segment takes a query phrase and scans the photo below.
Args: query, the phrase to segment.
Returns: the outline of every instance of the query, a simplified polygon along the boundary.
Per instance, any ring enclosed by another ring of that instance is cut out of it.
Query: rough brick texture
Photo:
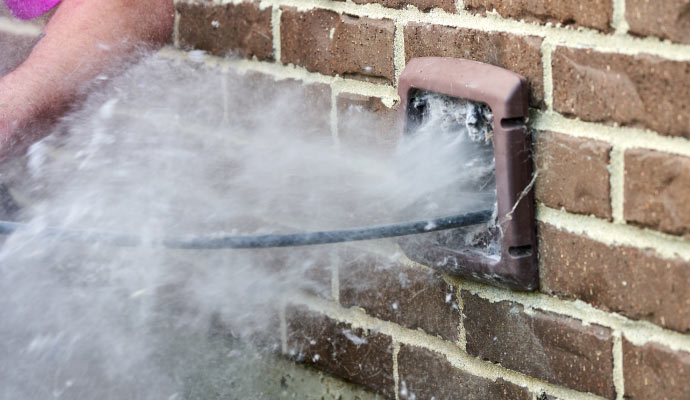
[[[611,25],[613,13],[613,1],[587,0],[581,1],[559,0],[464,0],[465,8],[473,12],[484,12],[495,10],[502,16],[532,22],[539,22],[544,23],[548,22],[587,27],[607,32],[611,30]]]
[[[625,152],[625,158],[624,215],[626,220],[633,223],[672,234],[690,236],[690,169],[690,158],[661,152],[642,149],[633,149]]]
[[[531,394],[524,388],[505,381],[499,378],[495,381],[473,375],[455,368],[445,357],[437,353],[415,346],[402,345],[398,355],[398,366],[400,385],[399,396],[401,400],[424,399],[447,400],[453,399],[474,400],[494,399],[499,400],[525,400],[532,399]]]
[[[394,78],[393,50],[394,26],[392,20],[381,20],[347,15],[319,9],[303,12],[288,7],[283,9],[281,19],[281,61],[305,67],[309,71],[317,72],[327,75],[336,75],[380,82],[392,82]]]
[[[610,399],[614,398],[613,376],[612,336],[609,329],[593,325],[585,326],[579,321],[565,316],[539,311],[526,312],[520,304],[504,301],[494,303],[462,290],[464,323],[466,334],[467,352],[472,355],[498,363],[504,366],[547,381],[585,392],[591,392]]]
[[[176,7],[180,15],[179,28],[179,36],[180,44],[183,48],[205,50],[212,54],[222,56],[236,53],[248,58],[256,56],[260,60],[273,60],[273,50],[271,18],[271,8],[259,9],[259,2],[245,2],[238,4],[212,5],[179,3]]]
[[[373,148],[387,154],[391,152],[397,142],[400,130],[398,125],[397,110],[384,105],[380,98],[364,96],[355,94],[342,93],[337,96],[338,124],[338,135],[341,147],[356,150]]]
[[[237,125],[246,129],[258,129],[262,122],[253,117],[256,106],[265,109],[272,109],[281,121],[281,130],[292,131],[293,135],[299,133],[305,136],[331,141],[331,124],[330,120],[331,100],[331,89],[329,85],[317,83],[307,84],[293,79],[275,80],[272,76],[255,72],[249,72],[242,76],[231,75],[227,81],[232,82],[241,79],[243,83],[237,88],[229,87],[228,92],[233,93],[241,89],[242,97],[229,96],[228,118],[230,124]],[[305,118],[311,122],[308,126],[304,123]],[[293,101],[298,98],[302,101]],[[265,105],[270,103],[271,107]]]
[[[690,0],[667,0],[661,1],[639,0],[627,0],[625,16],[630,28],[628,29],[630,33],[642,36],[656,36],[661,38],[683,43],[690,43]]]
[[[406,8],[408,6],[413,6],[423,11],[429,11],[435,8],[439,8],[451,13],[455,13],[456,9],[455,2],[452,0],[352,0],[357,4],[380,4],[386,7],[400,9]]]
[[[614,123],[623,125],[650,129],[666,135],[690,137],[690,105],[687,100],[687,94],[690,89],[690,62],[669,61],[658,57],[642,54],[633,56],[620,54],[603,53],[588,49],[573,49],[558,47],[553,54],[554,109],[567,115],[575,116],[587,121]]]
[[[484,32],[477,30],[435,25],[413,23],[406,26],[404,31],[406,60],[416,57],[435,56],[464,58],[496,65],[517,72],[529,80],[531,87],[531,106],[543,107],[544,94],[541,49],[542,38],[530,36],[520,36],[495,32]]]
[[[392,398],[394,391],[392,341],[390,337],[379,333],[365,331],[361,329],[354,328],[347,324],[335,321],[323,315],[308,310],[302,307],[289,307],[287,312],[288,326],[288,352],[295,360],[311,364],[318,368],[364,386]]]
[[[453,288],[442,279],[438,274],[413,268],[406,268],[380,257],[368,256],[360,256],[346,264],[340,271],[340,301],[344,307],[362,307],[367,313],[377,318],[394,322],[412,329],[421,329],[433,335],[438,335],[447,340],[454,341],[458,340],[458,331],[460,320],[460,314]]]
[[[624,338],[623,343],[623,370],[625,382],[625,398],[633,400],[650,399],[669,400],[690,398],[690,353],[681,351],[675,351],[663,345],[655,343],[648,343],[641,346],[636,346]]]
[[[610,198],[610,177],[608,168],[611,146],[607,143],[550,132],[539,132],[535,145],[535,161],[538,174],[535,189],[536,199],[553,208],[563,208],[570,212],[585,214],[592,214],[601,218],[611,219],[612,214]]]
[[[583,236],[560,230],[550,225],[541,223],[539,227],[539,243],[541,290],[547,293],[579,299],[603,309],[618,312],[631,318],[650,321],[664,327],[684,332],[690,332],[690,284],[690,270],[687,263],[677,259],[660,259],[652,249],[641,249],[624,246],[609,246]]]

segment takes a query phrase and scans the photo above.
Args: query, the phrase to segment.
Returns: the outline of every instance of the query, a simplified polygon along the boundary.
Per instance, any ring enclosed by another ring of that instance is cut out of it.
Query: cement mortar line
[[[174,18],[174,23],[173,27],[172,38],[173,46],[177,48],[181,47],[180,46],[180,36],[179,31],[180,17],[181,19],[180,13],[176,10],[175,9]]]
[[[548,111],[553,111],[553,89],[552,66],[552,58],[553,48],[552,44],[544,40],[541,47],[542,59],[543,75],[544,97],[544,101]]]
[[[610,196],[612,215],[613,223],[625,224],[624,213],[623,215],[624,205],[624,172],[625,168],[624,163],[624,151],[618,146],[613,146],[613,147],[610,153],[610,159],[608,168],[610,176]]]
[[[612,352],[613,358],[613,381],[616,394],[616,400],[623,400],[625,391],[624,388],[623,361],[622,341],[620,332],[615,332],[613,336]]]
[[[533,129],[551,131],[567,134],[572,136],[604,141],[613,145],[621,151],[633,148],[642,148],[690,157],[690,140],[682,137],[666,136],[650,130],[635,128],[606,125],[602,123],[588,122],[577,119],[572,119],[554,112],[544,112],[533,110],[530,119],[530,124]]]
[[[396,341],[393,341],[393,349],[392,353],[393,361],[393,369],[394,391],[394,400],[400,400],[400,395],[399,397],[400,389],[399,369],[398,362],[398,357],[400,349],[400,343]]]
[[[337,98],[339,91],[331,88],[330,99],[331,103],[330,116],[330,121],[331,135],[336,151],[340,151],[340,141],[338,129],[338,121]]]
[[[394,87],[338,77],[324,75],[308,71],[304,68],[295,66],[291,64],[285,65],[279,63],[242,59],[231,59],[210,55],[206,55],[202,63],[211,68],[219,68],[226,67],[239,73],[258,72],[273,76],[277,80],[293,79],[301,81],[307,84],[314,83],[320,83],[329,85],[339,93],[344,92],[374,97],[379,97],[386,106],[391,107],[398,101],[397,91]],[[188,52],[168,46],[158,51],[158,55],[172,60],[189,61]]]
[[[399,80],[400,76],[405,67],[406,63],[405,55],[404,32],[404,25],[400,23],[395,23],[394,44],[394,61],[395,75],[394,86],[398,88]]]
[[[624,246],[654,251],[660,257],[666,259],[680,259],[684,261],[690,261],[690,242],[679,237],[647,229],[625,224],[615,224],[595,217],[568,213],[567,211],[554,209],[538,203],[537,208],[537,220],[554,226],[572,233],[580,234],[610,246]]]
[[[20,36],[35,37],[39,35],[42,31],[42,27],[28,22],[24,22],[5,17],[0,17],[0,32],[2,32]]]
[[[275,7],[288,6],[303,11],[315,9],[324,9],[336,12],[377,19],[389,19],[401,24],[414,23],[427,23],[492,32],[503,32],[513,34],[543,37],[549,44],[578,48],[590,48],[598,51],[618,54],[635,55],[640,53],[655,55],[671,60],[684,61],[690,60],[690,45],[673,43],[652,37],[640,38],[629,35],[606,35],[591,29],[554,26],[550,24],[527,23],[502,17],[495,12],[489,13],[485,16],[476,15],[463,11],[456,14],[437,9],[425,13],[410,5],[407,9],[398,9],[386,8],[379,4],[358,4],[351,2],[341,2],[333,0],[265,0]]]
[[[276,62],[280,62],[281,58],[281,22],[282,10],[277,7],[272,9],[271,20],[272,29],[273,35],[273,42],[272,40],[273,47],[273,51]]]
[[[282,354],[288,354],[287,335],[287,323],[286,310],[287,304],[285,301],[281,301],[279,308],[279,323],[281,346],[281,350]]]
[[[546,391],[550,394],[564,399],[581,400],[599,400],[603,398],[593,394],[581,392],[546,382],[510,369],[505,368],[491,362],[478,359],[466,353],[457,347],[454,343],[446,341],[439,337],[430,335],[420,330],[412,330],[388,321],[379,320],[367,314],[362,310],[355,307],[351,308],[344,308],[339,305],[317,297],[304,294],[298,294],[290,298],[291,303],[305,306],[312,311],[319,312],[339,322],[350,324],[355,328],[359,328],[374,332],[378,332],[391,337],[393,341],[401,344],[415,346],[427,349],[445,357],[452,366],[476,376],[495,381],[499,378],[534,392]]]
[[[458,334],[458,339],[456,343],[459,348],[466,353],[467,344],[466,335],[466,330],[464,324],[464,320],[462,317],[459,319]],[[455,291],[459,312],[461,316],[464,315],[464,302],[460,294],[460,290],[457,285],[453,284]]]
[[[663,344],[674,350],[690,351],[690,336],[682,333],[664,328],[646,321],[633,320],[618,314],[605,312],[579,300],[573,300],[561,299],[538,292],[525,292],[513,291],[467,280],[463,278],[444,274],[443,277],[445,282],[457,287],[458,298],[461,302],[460,291],[464,289],[475,295],[492,302],[509,301],[521,304],[528,314],[536,310],[547,311],[581,320],[584,324],[594,324],[603,326],[611,329],[615,332],[623,332],[632,343],[642,345],[650,342]],[[402,254],[398,262],[409,267],[415,267],[429,271],[434,270],[427,266],[414,262]]]
[[[613,17],[612,26],[615,30],[616,35],[624,35],[628,33],[629,27],[625,17],[626,5],[626,0],[613,0]]]
[[[340,279],[339,281],[340,273],[340,264],[336,264],[331,266],[331,296],[333,300],[338,303],[340,302]]]
[[[649,343],[656,343],[664,345],[675,351],[681,351],[690,352],[690,336],[679,332],[666,329],[646,321],[633,320],[618,314],[607,312],[596,308],[580,300],[568,300],[538,292],[519,292],[457,278],[449,277],[458,287],[493,303],[508,301],[522,305],[527,313],[532,313],[537,310],[550,312],[582,321],[586,325],[598,325],[611,329],[614,335],[618,332],[623,334],[631,342],[637,345],[643,345]]]

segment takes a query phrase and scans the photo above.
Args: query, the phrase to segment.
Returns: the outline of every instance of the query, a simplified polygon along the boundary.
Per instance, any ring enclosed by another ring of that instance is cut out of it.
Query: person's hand
[[[63,0],[44,29],[43,36],[34,48],[29,57],[18,69],[0,79],[0,159],[20,153],[48,132],[48,127],[77,97],[83,85],[99,74],[123,62],[140,47],[157,48],[170,40],[174,18],[174,5],[172,0],[149,0],[143,1],[121,0]]]

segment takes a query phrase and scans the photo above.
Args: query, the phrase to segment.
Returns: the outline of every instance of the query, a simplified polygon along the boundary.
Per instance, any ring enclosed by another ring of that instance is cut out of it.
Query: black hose
[[[158,242],[150,242],[154,245],[158,244],[171,249],[234,249],[267,248],[302,246],[379,239],[445,230],[480,224],[489,222],[494,214],[491,210],[486,210],[459,215],[420,221],[415,221],[396,224],[339,230],[286,234],[278,234],[251,236],[207,236],[184,238],[166,238]],[[143,245],[144,241],[140,237],[124,234],[76,230],[57,228],[47,228],[40,233],[51,236],[59,236],[64,239],[88,242],[95,242],[127,247]],[[5,221],[0,221],[0,234],[11,234],[27,226],[25,224]]]

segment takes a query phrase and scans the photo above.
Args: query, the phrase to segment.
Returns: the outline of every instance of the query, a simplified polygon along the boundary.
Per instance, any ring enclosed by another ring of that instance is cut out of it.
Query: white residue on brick
[[[362,337],[360,337],[355,334],[350,330],[343,330],[343,333],[345,337],[353,343],[358,346],[367,343],[367,339]]]

